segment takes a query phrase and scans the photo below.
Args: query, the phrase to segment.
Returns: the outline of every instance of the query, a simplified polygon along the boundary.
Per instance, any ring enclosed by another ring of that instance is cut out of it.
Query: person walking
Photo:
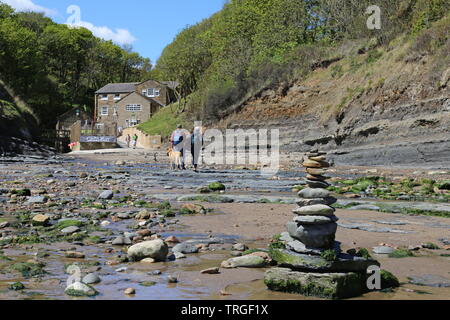
[[[198,169],[199,157],[203,147],[203,135],[202,131],[200,127],[195,127],[193,132],[191,136],[191,149],[190,147],[192,158],[192,163],[195,172],[198,172]]]
[[[136,149],[137,145],[138,138],[137,134],[134,134],[132,139],[133,141],[132,143],[133,149]]]
[[[132,137],[128,134],[126,138],[127,148],[130,148],[131,138]]]
[[[185,162],[185,152],[186,139],[188,135],[185,130],[182,129],[182,125],[178,125],[176,130],[172,133],[170,141],[171,141],[171,145],[174,152],[179,152],[181,153],[182,163],[182,169],[186,171]]]

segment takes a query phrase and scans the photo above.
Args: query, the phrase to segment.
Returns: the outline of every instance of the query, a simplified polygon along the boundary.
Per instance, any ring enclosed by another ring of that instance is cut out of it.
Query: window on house
[[[147,96],[150,97],[155,97],[155,90],[154,88],[150,88],[148,89],[147,90]]]
[[[115,100],[120,100],[120,94],[115,94],[114,99]]]
[[[130,105],[126,105],[126,111],[131,112],[138,112],[142,111],[142,106],[139,104],[128,104]]]
[[[130,126],[135,126],[139,124],[140,124],[141,121],[136,119],[129,119],[131,120],[127,120],[126,123]]]
[[[160,95],[160,90],[159,89],[155,89],[155,93],[154,91],[155,95],[155,97],[159,97]]]
[[[109,109],[106,105],[105,107],[101,107],[101,115],[104,116],[108,116],[109,112]]]
[[[107,94],[103,94],[102,96],[101,94],[101,100],[108,100],[108,95]]]

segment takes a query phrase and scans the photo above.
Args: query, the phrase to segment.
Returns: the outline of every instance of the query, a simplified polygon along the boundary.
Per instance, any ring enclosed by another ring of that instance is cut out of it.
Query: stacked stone
[[[326,168],[330,167],[323,152],[316,151],[306,154],[307,158],[303,163],[307,173],[306,181],[308,188],[301,190],[298,194],[300,198],[297,202],[298,207],[293,211],[296,216],[293,222],[289,222],[287,226],[288,234],[284,234],[283,238],[287,243],[287,248],[298,253],[319,254],[326,250],[335,248],[335,236],[337,229],[337,223],[338,219],[335,215],[335,209],[330,206],[338,200],[330,196],[330,192],[326,189],[331,185],[325,181],[329,179],[326,175]]]
[[[304,294],[334,299],[354,297],[367,291],[367,269],[371,266],[379,266],[378,262],[369,257],[364,257],[341,252],[339,244],[335,239],[338,219],[335,215],[335,209],[330,206],[337,201],[326,189],[330,186],[327,182],[326,170],[330,165],[326,160],[325,153],[315,150],[307,154],[303,164],[307,172],[306,182],[309,187],[299,192],[298,206],[294,211],[295,219],[287,224],[287,232],[281,234],[280,242],[284,245],[284,248],[270,248],[270,257],[277,263],[278,267],[269,269],[266,273],[264,282],[270,290]]]

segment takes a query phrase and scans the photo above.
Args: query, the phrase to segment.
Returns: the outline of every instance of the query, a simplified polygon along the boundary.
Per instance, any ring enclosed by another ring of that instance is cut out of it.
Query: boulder
[[[266,285],[270,290],[284,292],[300,294],[306,296],[312,296],[330,299],[341,299],[355,297],[359,296],[368,291],[366,283],[366,276],[362,273],[307,273],[294,271],[284,268],[272,268],[266,272],[264,281]]]
[[[67,287],[65,290],[65,294],[66,294],[70,296],[80,297],[87,296],[89,297],[97,295],[98,293],[95,289],[88,285],[81,282],[75,282]]]
[[[152,258],[158,261],[164,261],[168,254],[168,247],[166,243],[160,239],[149,241],[144,242],[131,246],[128,250],[128,258],[132,261],[139,261],[146,258]]]

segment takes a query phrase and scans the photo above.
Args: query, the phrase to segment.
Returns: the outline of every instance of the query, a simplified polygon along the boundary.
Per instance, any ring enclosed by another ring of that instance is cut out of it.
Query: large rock
[[[287,228],[289,235],[295,239],[299,240],[307,246],[314,248],[331,248],[333,245],[335,240],[335,236],[337,229],[337,223],[331,223],[319,225],[299,225],[294,222],[290,222],[287,224]]]
[[[335,209],[329,206],[321,204],[317,204],[315,205],[301,207],[294,209],[293,212],[298,215],[323,216],[330,216],[334,215]]]
[[[244,256],[232,258],[222,262],[221,267],[224,268],[236,268],[240,267],[251,268],[259,268],[267,266],[267,260],[259,256],[249,255],[245,255],[247,256]]]
[[[308,273],[298,272],[283,268],[272,268],[266,272],[264,281],[269,290],[301,294],[307,296],[312,296],[330,299],[339,299],[355,297],[359,296],[368,291],[366,284],[366,276],[362,273]]]
[[[89,297],[97,295],[98,293],[95,289],[88,285],[81,282],[75,282],[67,287],[65,290],[65,293],[70,296],[80,297],[87,296]]]
[[[378,261],[361,257],[351,256],[352,255],[342,253],[338,255],[335,261],[328,261],[320,256],[297,253],[289,250],[279,249],[270,249],[270,257],[277,262],[279,266],[289,268],[293,270],[307,272],[366,272],[369,266],[380,266]]]
[[[158,261],[165,261],[168,254],[168,247],[166,243],[160,239],[156,240],[148,241],[144,242],[131,246],[128,250],[128,258],[132,261],[139,261],[146,258],[152,258]]]
[[[298,194],[300,198],[309,199],[322,198],[326,198],[330,197],[330,192],[327,190],[320,188],[307,188],[302,190],[298,193]]]

